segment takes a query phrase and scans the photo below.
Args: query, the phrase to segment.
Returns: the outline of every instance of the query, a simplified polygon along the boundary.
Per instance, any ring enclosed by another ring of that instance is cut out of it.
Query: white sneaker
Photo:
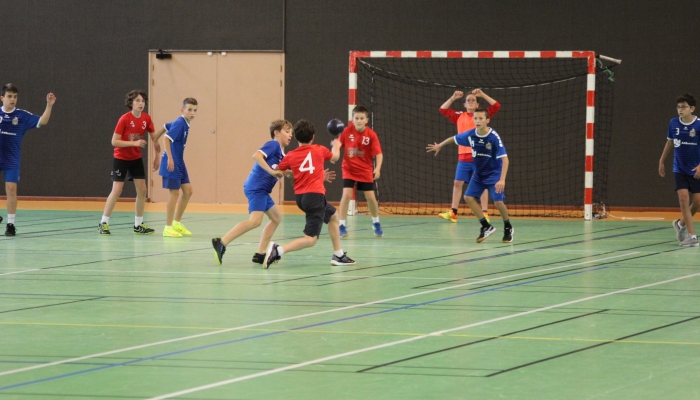
[[[696,238],[689,237],[680,243],[680,246],[685,247],[698,247],[699,245],[698,239]]]
[[[687,229],[685,226],[681,226],[680,223],[680,219],[676,219],[672,224],[676,233],[677,241],[682,242],[686,240],[688,236]]]

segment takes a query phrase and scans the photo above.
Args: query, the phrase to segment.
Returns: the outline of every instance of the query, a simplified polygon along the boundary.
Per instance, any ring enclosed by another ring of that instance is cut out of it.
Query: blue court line
[[[103,370],[116,367],[126,366],[146,361],[154,360],[167,357],[226,345],[260,338],[273,336],[293,331],[298,331],[310,328],[377,315],[413,308],[476,295],[486,293],[494,292],[510,288],[586,273],[593,272],[609,268],[612,266],[602,266],[581,271],[572,272],[550,277],[493,288],[443,298],[370,313],[307,325],[291,329],[266,333],[192,348],[141,358],[119,363],[109,364],[99,367],[23,382],[0,387],[0,391],[56,380]]]

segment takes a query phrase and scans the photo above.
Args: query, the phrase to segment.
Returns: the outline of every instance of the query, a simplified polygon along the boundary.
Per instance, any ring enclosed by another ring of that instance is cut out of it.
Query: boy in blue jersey
[[[504,203],[505,196],[504,192],[505,184],[509,163],[505,148],[497,132],[487,125],[490,121],[488,109],[478,108],[474,113],[475,128],[447,139],[440,143],[429,144],[426,148],[428,152],[435,152],[436,157],[443,145],[454,143],[472,148],[473,161],[475,170],[468,185],[464,198],[482,225],[479,236],[476,241],[480,243],[496,231],[495,227],[491,225],[485,217],[477,200],[481,197],[484,190],[488,190],[490,195],[504,222],[504,231],[503,242],[512,242],[514,230],[509,220],[508,211]]]
[[[0,170],[4,174],[7,199],[6,203],[8,219],[4,236],[16,236],[15,219],[17,204],[17,187],[20,177],[20,165],[21,143],[24,135],[28,130],[46,125],[49,121],[56,98],[53,93],[48,93],[46,98],[47,106],[41,117],[32,114],[24,110],[16,108],[18,97],[18,88],[11,83],[7,83],[0,91],[0,100],[2,104],[0,115]],[[0,215],[0,223],[4,220]]]
[[[673,226],[676,231],[676,236],[682,247],[698,247],[698,240],[693,224],[693,217],[700,207],[700,120],[694,115],[696,100],[691,94],[687,93],[678,98],[676,107],[679,117],[671,119],[667,134],[667,140],[659,162],[659,175],[665,177],[665,168],[664,161],[673,149],[674,155],[673,169],[675,180],[675,188],[680,202],[681,219],[673,221]],[[693,194],[691,199],[689,193]]]
[[[166,225],[163,232],[163,237],[175,237],[190,236],[191,232],[180,222],[193,192],[184,160],[184,150],[188,135],[191,121],[195,118],[198,106],[197,100],[193,98],[187,98],[183,100],[182,116],[171,123],[165,124],[165,142],[159,174],[163,181],[163,188],[169,189],[170,194],[166,210]],[[183,193],[178,200],[180,189]]]
[[[221,238],[212,238],[212,244],[215,251],[218,263],[222,264],[222,258],[229,243],[245,233],[260,226],[264,215],[268,215],[269,221],[263,230],[258,250],[253,256],[252,262],[262,264],[265,254],[265,250],[282,217],[278,207],[274,203],[270,195],[279,178],[285,176],[282,172],[275,169],[284,156],[283,149],[291,142],[293,125],[288,120],[276,120],[271,123],[270,130],[271,140],[266,143],[252,156],[256,163],[243,186],[244,192],[248,200],[248,211],[250,215],[249,220],[240,222],[225,235]]]

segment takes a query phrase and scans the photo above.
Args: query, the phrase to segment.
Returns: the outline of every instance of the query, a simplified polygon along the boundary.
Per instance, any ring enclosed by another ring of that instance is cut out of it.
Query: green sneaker
[[[175,231],[179,233],[183,236],[190,236],[193,234],[188,230],[187,230],[183,224],[181,222],[173,221],[173,226],[172,226]]]
[[[146,224],[142,223],[142,224],[138,226],[134,226],[134,233],[137,234],[152,234],[154,233],[154,229],[148,227]]]
[[[98,226],[98,230],[101,236],[102,235],[109,235],[111,234],[109,224],[105,222],[106,223],[100,223]]]
[[[164,228],[163,235],[165,237],[169,237],[178,238],[182,237],[183,236],[172,227],[165,226],[167,227]]]

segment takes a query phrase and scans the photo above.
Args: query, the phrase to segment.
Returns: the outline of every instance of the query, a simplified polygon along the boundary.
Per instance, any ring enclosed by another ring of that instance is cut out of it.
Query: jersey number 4
[[[312,157],[311,152],[309,152],[302,163],[299,169],[300,172],[307,172],[307,170],[310,174],[314,174],[315,168],[313,165]]]

